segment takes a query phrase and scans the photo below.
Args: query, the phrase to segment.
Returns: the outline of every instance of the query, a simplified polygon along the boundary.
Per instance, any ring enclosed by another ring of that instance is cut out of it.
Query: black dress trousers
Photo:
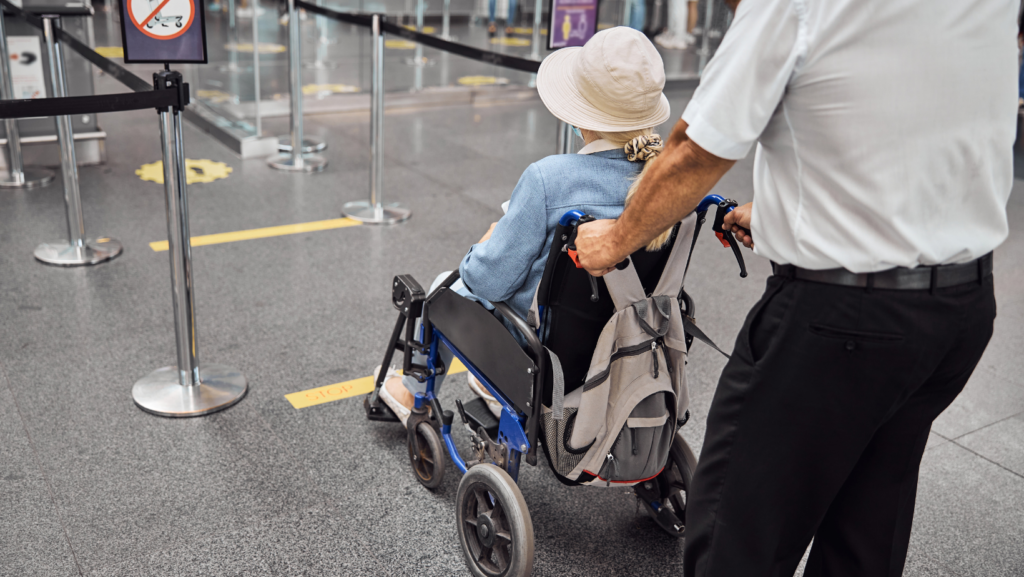
[[[919,467],[932,421],[956,398],[971,375],[991,337],[996,308],[991,274],[984,281],[929,291],[869,290],[774,277],[768,279],[766,292],[748,316],[736,342],[733,355],[723,371],[708,416],[707,433],[693,481],[686,516],[684,577],[771,577],[792,575],[813,536],[814,542],[805,573],[806,577],[898,577],[903,571],[913,517]]]

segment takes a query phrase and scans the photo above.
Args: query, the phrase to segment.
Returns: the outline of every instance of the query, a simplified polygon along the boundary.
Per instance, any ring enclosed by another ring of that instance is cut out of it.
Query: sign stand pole
[[[242,399],[248,390],[246,377],[239,371],[226,365],[208,364],[200,367],[197,347],[187,200],[186,172],[180,106],[159,110],[163,160],[173,306],[178,365],[159,368],[134,384],[132,391],[133,401],[144,411],[166,417],[185,417],[200,416],[228,408]],[[177,89],[183,96],[180,102],[187,103],[181,73],[166,70],[154,74],[155,89]]]
[[[326,143],[303,137],[302,101],[303,97],[301,75],[302,71],[300,27],[299,16],[293,0],[288,0],[289,28],[289,44],[288,48],[289,64],[290,121],[291,129],[290,136],[278,138],[279,140],[290,139],[288,144],[279,143],[279,150],[286,153],[273,156],[266,161],[274,169],[290,171],[313,172],[323,170],[327,163],[323,157],[309,153],[326,148]]]
[[[380,26],[384,18],[381,14],[373,14],[372,19],[371,125],[370,130],[371,168],[369,201],[358,201],[345,203],[342,212],[343,216],[369,224],[394,224],[408,219],[412,212],[395,204],[384,206],[382,201],[383,177],[383,134],[384,112],[384,36]]]
[[[281,170],[292,170],[304,172],[315,172],[327,166],[327,161],[322,158],[308,153],[317,153],[327,149],[327,142],[318,138],[309,137],[302,134],[302,39],[299,35],[299,11],[295,9],[295,1],[288,0],[288,94],[292,101],[291,119],[292,123],[291,133],[278,137],[278,151],[284,153],[292,153],[296,142],[303,142],[299,148],[300,154],[285,154],[271,157],[266,161],[271,167]]]
[[[8,165],[8,174],[0,176],[0,188],[32,188],[46,186],[54,180],[55,176],[54,172],[46,169],[36,168],[24,169],[17,120],[12,118],[4,121],[7,139]],[[12,78],[10,71],[10,59],[8,55],[7,39],[3,14],[0,9],[0,96],[4,100],[10,100],[14,99]]]
[[[60,266],[92,265],[114,258],[123,252],[121,242],[108,237],[92,240],[86,238],[80,194],[72,128],[70,117],[65,115],[55,117],[58,140],[60,145],[62,173],[68,230],[68,242],[42,243],[34,251],[35,257],[42,262]],[[55,38],[54,28],[60,26],[60,17],[53,15],[42,15],[43,32],[50,74],[51,89],[54,97],[58,98],[67,96],[67,85],[62,46]]]

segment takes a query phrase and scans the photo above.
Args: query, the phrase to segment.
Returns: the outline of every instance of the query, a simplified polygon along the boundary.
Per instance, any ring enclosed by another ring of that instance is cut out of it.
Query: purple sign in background
[[[554,49],[573,46],[582,46],[596,33],[598,9],[597,0],[552,0],[550,9],[549,34],[549,49]]]

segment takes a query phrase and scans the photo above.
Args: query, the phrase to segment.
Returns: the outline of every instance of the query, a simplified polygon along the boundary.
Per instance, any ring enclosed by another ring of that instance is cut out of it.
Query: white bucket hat
[[[547,56],[540,65],[537,78],[538,93],[545,105],[555,117],[578,128],[607,132],[620,132],[654,127],[666,121],[670,115],[669,103],[662,91],[666,80],[662,58],[652,43],[639,31],[626,27],[615,27],[597,33],[584,46],[563,48]]]

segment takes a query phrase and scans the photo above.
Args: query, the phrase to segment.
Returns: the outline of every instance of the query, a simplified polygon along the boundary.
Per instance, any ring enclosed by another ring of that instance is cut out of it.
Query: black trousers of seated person
[[[909,543],[920,464],[932,422],[961,392],[991,337],[996,310],[992,280],[928,291],[870,290],[809,282],[772,276],[760,301],[750,312],[718,384],[709,413],[706,436],[692,484],[686,515],[684,577],[791,577],[813,536],[813,546],[805,572],[806,577],[897,577],[902,574]]]

